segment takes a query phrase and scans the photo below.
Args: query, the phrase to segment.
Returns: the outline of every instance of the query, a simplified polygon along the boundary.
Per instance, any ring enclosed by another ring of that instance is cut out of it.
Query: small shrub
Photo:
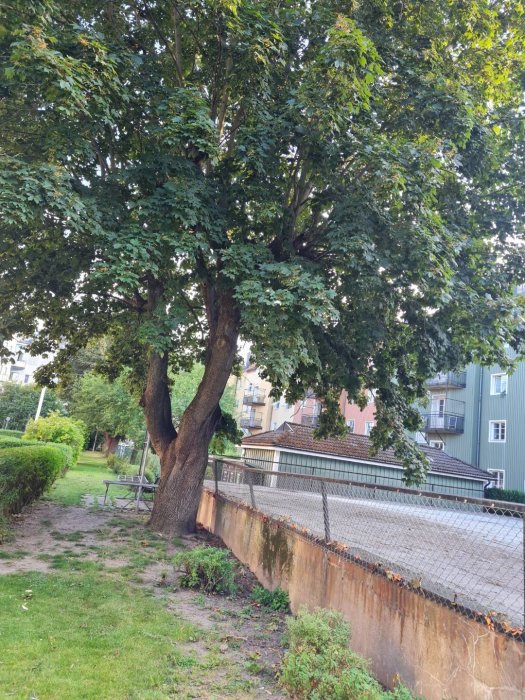
[[[56,446],[47,445],[30,446],[23,449],[17,448],[5,449],[0,452],[0,513],[5,514],[18,512],[24,507],[40,496],[47,490],[65,467],[66,459],[65,453]]]
[[[41,445],[40,441],[31,440],[23,440],[19,438],[6,437],[0,436],[0,450],[13,448],[20,447],[25,447],[37,445]]]
[[[279,677],[281,683],[291,696],[300,700],[385,700],[414,700],[411,694],[404,686],[399,686],[392,692],[384,691],[376,679],[369,673],[367,661],[347,647],[350,639],[350,628],[339,612],[319,608],[312,613],[304,609],[294,618],[289,619],[286,640],[289,648],[284,657]]]
[[[236,589],[234,575],[234,566],[227,550],[205,546],[200,546],[190,550],[179,553],[174,560],[175,566],[183,568],[184,572],[179,581],[182,587],[203,590],[208,593],[234,593]]]
[[[4,437],[21,438],[23,434],[23,431],[17,430],[1,429],[0,432],[0,437]]]
[[[137,466],[130,464],[129,460],[123,457],[119,457],[118,455],[114,454],[110,454],[106,459],[106,461],[108,468],[118,475],[129,475],[137,473]]]
[[[72,452],[75,464],[85,443],[86,431],[84,424],[80,421],[70,418],[62,416],[57,413],[52,413],[44,418],[40,418],[36,421],[31,419],[28,423],[22,439],[37,440],[43,442],[61,443],[71,446]]]
[[[262,606],[267,607],[275,611],[289,611],[289,602],[290,604],[288,593],[280,588],[270,591],[259,585],[256,585],[252,592],[251,597],[254,602]]]

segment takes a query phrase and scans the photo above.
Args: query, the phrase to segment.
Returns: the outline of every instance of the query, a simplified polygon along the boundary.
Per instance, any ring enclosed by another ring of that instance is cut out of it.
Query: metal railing
[[[317,426],[319,422],[319,414],[315,415],[307,415],[303,414],[301,417],[301,424],[307,426],[313,427],[317,427]]]
[[[466,374],[465,370],[460,372],[450,372],[440,373],[427,380],[427,386],[434,388],[466,388]]]
[[[248,391],[244,393],[243,400],[244,405],[264,405],[266,400],[266,392],[258,390],[253,391]]]
[[[491,623],[516,636],[523,635],[525,591],[525,552],[524,522],[525,506],[465,496],[458,488],[458,494],[442,494],[395,485],[368,483],[356,478],[336,479],[323,476],[299,473],[303,468],[258,462],[257,468],[236,461],[214,459],[212,478],[204,484],[224,498],[245,504],[281,521],[319,543],[425,596],[437,599],[472,617]]]
[[[460,434],[464,433],[464,416],[463,416],[445,412],[443,413],[428,413],[423,415],[424,421],[423,431],[427,433]]]
[[[240,424],[241,428],[262,428],[262,415],[260,412],[256,412],[248,415],[242,415],[240,419]]]

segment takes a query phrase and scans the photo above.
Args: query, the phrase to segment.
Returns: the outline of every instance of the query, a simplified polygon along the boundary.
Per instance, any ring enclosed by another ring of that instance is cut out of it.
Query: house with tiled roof
[[[369,437],[348,432],[343,438],[332,437],[320,440],[314,438],[314,428],[285,421],[278,429],[243,438],[242,442],[243,456],[247,465],[267,470],[301,474],[375,484],[403,487],[403,465],[392,449],[381,450],[376,454],[371,453],[371,442]],[[426,491],[444,494],[460,495],[479,498],[483,497],[484,487],[492,478],[489,473],[451,456],[439,449],[423,445],[421,449],[429,460],[429,470],[426,482],[418,487]]]

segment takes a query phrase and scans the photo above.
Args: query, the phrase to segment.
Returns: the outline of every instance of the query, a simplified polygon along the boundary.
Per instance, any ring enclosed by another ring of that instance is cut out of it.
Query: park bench
[[[151,483],[145,477],[124,475],[119,475],[118,479],[110,480],[102,480],[106,487],[104,498],[104,506],[106,503],[107,497],[110,486],[116,486],[127,489],[122,499],[127,502],[123,507],[124,510],[130,508],[134,503],[138,513],[141,501],[149,511],[150,509],[150,501],[144,498],[145,494],[154,494],[158,486],[158,483]]]

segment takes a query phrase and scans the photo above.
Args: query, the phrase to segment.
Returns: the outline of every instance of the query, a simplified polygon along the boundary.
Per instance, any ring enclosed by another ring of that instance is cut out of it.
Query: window
[[[429,443],[431,447],[441,450],[444,450],[444,442],[442,441],[430,441],[430,443]]]
[[[273,402],[273,409],[277,410],[278,409],[280,408],[280,400],[278,400]]]
[[[489,442],[506,442],[506,421],[502,420],[497,421],[489,421]]]
[[[508,375],[504,373],[491,374],[491,387],[490,391],[491,395],[499,395],[507,393],[508,379]]]
[[[368,436],[370,435],[371,431],[375,424],[375,422],[373,421],[366,421],[365,424],[365,430],[364,434]]]
[[[271,425],[271,429],[272,431],[276,429],[277,427],[277,422],[273,421]]]
[[[505,488],[505,470],[497,470],[489,469],[487,470],[494,478],[491,483],[491,486],[495,488],[501,488],[501,489]]]
[[[348,428],[350,433],[354,433],[355,427],[355,420],[353,419],[351,419],[346,421],[346,424]]]

